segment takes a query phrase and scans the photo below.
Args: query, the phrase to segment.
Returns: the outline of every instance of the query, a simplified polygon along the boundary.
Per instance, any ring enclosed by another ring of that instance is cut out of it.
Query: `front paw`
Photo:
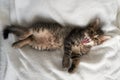
[[[72,73],[76,72],[76,68],[72,66],[68,69],[69,74],[70,73]]]
[[[70,58],[64,58],[62,62],[62,66],[64,69],[68,69],[70,66]]]

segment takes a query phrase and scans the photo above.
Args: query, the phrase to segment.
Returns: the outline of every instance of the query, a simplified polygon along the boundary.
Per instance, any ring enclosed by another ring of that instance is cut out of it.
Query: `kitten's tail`
[[[20,27],[13,25],[8,26],[10,25],[8,25],[4,28],[3,33],[3,38],[6,39],[8,38],[9,33],[12,33],[16,35],[16,36],[20,36],[22,34],[26,31],[28,30],[26,28]]]

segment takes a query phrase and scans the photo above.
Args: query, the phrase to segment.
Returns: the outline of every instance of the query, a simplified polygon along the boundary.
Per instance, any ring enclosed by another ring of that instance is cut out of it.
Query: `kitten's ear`
[[[111,36],[105,35],[103,35],[99,37],[101,43],[105,42],[107,40],[111,39]]]
[[[95,19],[91,20],[90,25],[89,23],[90,28],[93,28],[97,30],[100,26],[101,23],[100,18],[93,18]]]

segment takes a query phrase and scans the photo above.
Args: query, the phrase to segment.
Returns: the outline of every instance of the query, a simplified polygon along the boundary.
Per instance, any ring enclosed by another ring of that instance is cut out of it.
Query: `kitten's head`
[[[103,25],[103,24],[100,20],[99,18],[94,18],[96,19],[92,20],[88,26],[87,31],[90,37],[94,42],[96,45],[100,44],[107,40],[111,38],[110,36],[105,35],[102,29],[101,29]]]

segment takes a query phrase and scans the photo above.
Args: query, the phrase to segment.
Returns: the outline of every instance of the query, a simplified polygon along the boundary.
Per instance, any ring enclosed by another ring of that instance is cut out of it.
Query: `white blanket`
[[[119,10],[120,12],[119,5],[120,1],[114,0],[0,0],[0,53],[0,80],[119,80],[120,78],[120,63],[119,65],[120,59],[120,32],[118,27],[120,26],[119,17],[120,15]],[[58,51],[50,52],[45,51],[43,52],[35,50],[29,47],[25,47],[21,49],[15,49],[11,47],[11,45],[15,40],[13,35],[9,35],[9,39],[7,40],[3,40],[2,35],[2,30],[4,27],[3,25],[17,22],[18,24],[22,24],[24,25],[30,23],[33,18],[37,17],[54,20],[63,25],[67,24],[82,25],[86,25],[91,19],[95,17],[95,16],[99,16],[103,22],[107,23],[103,26],[103,29],[106,33],[107,34],[112,36],[112,38],[101,45],[99,46],[93,47],[89,54],[82,57],[77,72],[73,74],[70,74],[62,69],[62,63],[63,51],[59,50]]]

